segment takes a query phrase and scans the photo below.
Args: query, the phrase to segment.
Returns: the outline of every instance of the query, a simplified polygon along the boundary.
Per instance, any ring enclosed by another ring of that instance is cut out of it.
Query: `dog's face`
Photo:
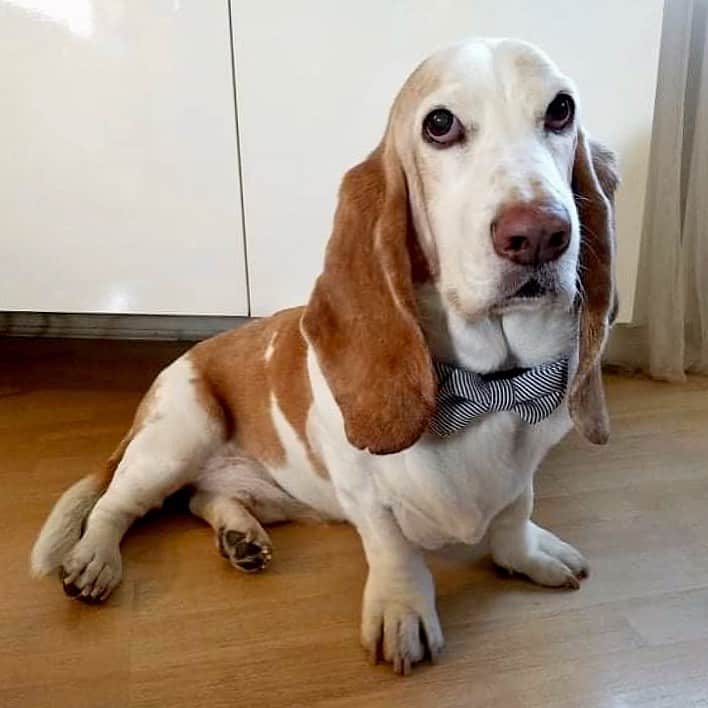
[[[471,320],[495,310],[539,306],[550,301],[572,303],[575,296],[580,230],[571,183],[577,135],[578,99],[574,85],[536,48],[517,41],[502,40],[470,42],[434,55],[411,76],[395,102],[390,128],[405,172],[412,215],[418,237],[444,303]]]

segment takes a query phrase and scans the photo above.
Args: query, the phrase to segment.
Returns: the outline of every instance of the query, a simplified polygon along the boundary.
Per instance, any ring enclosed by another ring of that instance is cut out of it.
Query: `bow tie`
[[[437,407],[430,424],[431,430],[439,436],[446,437],[464,428],[476,417],[484,414],[502,411],[512,411],[528,424],[535,424],[549,416],[561,403],[565,395],[568,376],[568,359],[562,359],[527,369],[516,369],[484,375],[439,362],[433,362],[438,382]]]

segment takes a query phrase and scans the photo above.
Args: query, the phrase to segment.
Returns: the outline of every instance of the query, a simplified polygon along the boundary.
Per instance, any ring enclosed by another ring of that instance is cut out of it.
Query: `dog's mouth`
[[[546,283],[541,282],[537,277],[533,277],[528,280],[515,292],[511,295],[510,300],[523,299],[535,299],[540,298],[550,293],[550,290]]]
[[[510,284],[508,294],[502,301],[502,306],[512,304],[537,304],[545,300],[553,298],[557,293],[557,286],[555,278],[550,274],[537,271],[528,277],[520,284]]]
[[[500,284],[499,291],[496,297],[482,309],[467,308],[455,290],[447,290],[446,296],[452,309],[471,321],[489,315],[499,316],[512,311],[534,311],[546,307],[571,305],[569,298],[575,294],[567,292],[555,268],[542,266],[534,269],[520,269],[507,273]]]
[[[536,271],[521,282],[509,283],[507,295],[501,299],[495,309],[498,312],[504,312],[513,309],[535,309],[555,299],[558,295],[558,288],[556,278],[550,273]]]

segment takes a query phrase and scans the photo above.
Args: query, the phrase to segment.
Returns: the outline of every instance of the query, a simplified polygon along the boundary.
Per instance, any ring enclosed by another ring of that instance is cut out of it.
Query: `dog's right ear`
[[[355,447],[379,454],[393,453],[412,446],[425,430],[434,409],[436,385],[429,352],[418,322],[412,279],[409,240],[411,229],[406,183],[402,168],[393,148],[384,141],[368,158],[345,175],[340,191],[333,232],[326,251],[324,270],[318,279],[302,319],[305,336],[314,349],[320,366],[343,416],[347,438]]]

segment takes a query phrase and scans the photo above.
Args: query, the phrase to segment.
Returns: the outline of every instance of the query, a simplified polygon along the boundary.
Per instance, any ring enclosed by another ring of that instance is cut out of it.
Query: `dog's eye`
[[[424,136],[428,141],[436,144],[442,147],[446,147],[460,140],[464,134],[464,130],[461,124],[451,111],[443,108],[439,108],[430,112],[425,118],[423,122],[423,130]]]
[[[573,99],[567,94],[563,93],[559,93],[548,106],[545,115],[545,128],[554,132],[560,132],[570,125],[573,119],[575,110],[575,105]]]

